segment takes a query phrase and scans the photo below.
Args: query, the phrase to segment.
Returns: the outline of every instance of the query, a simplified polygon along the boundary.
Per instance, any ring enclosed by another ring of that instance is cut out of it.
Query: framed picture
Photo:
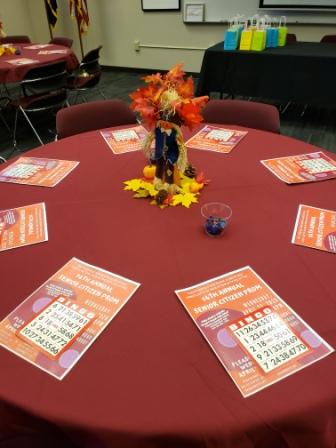
[[[203,3],[192,3],[186,2],[184,5],[184,22],[191,23],[197,23],[204,22],[205,4]]]
[[[180,0],[141,0],[142,8],[143,11],[179,11],[181,8],[180,4]]]

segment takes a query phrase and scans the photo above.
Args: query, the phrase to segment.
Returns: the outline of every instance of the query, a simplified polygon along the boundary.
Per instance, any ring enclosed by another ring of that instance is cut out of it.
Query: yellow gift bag
[[[247,20],[241,33],[241,36],[239,49],[242,50],[251,50],[253,35],[254,30],[252,28],[248,28],[248,23]]]

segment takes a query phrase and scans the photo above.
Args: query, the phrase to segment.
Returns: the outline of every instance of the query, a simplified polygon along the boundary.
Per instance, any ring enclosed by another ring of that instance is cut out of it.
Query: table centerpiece
[[[141,121],[149,130],[143,145],[143,150],[148,161],[143,171],[143,178],[126,181],[125,189],[135,192],[134,197],[139,198],[148,197],[152,199],[151,203],[158,205],[162,208],[169,205],[174,206],[180,204],[187,207],[196,202],[200,191],[207,182],[203,173],[197,174],[195,168],[188,163],[187,152],[184,142],[181,127],[186,126],[190,128],[198,124],[203,120],[201,110],[208,100],[208,96],[194,97],[194,84],[191,76],[186,79],[182,64],[177,64],[165,74],[158,73],[147,76],[143,78],[147,86],[139,88],[129,96],[132,100],[131,108],[140,115]]]

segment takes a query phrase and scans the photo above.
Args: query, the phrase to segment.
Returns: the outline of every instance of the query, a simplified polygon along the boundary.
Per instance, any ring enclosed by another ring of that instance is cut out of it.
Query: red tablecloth
[[[78,65],[78,61],[74,52],[69,48],[58,45],[48,45],[47,47],[35,49],[28,48],[37,44],[16,44],[13,46],[20,51],[20,55],[4,55],[0,57],[0,83],[11,83],[20,82],[24,76],[31,68],[46,64],[66,60],[66,67],[69,72],[73,71]],[[38,62],[24,65],[14,65],[8,62],[9,61],[20,58],[31,59]],[[50,50],[66,50],[66,53],[61,54],[57,53],[49,54],[39,54],[40,51],[47,51]]]
[[[336,390],[334,354],[245,399],[225,371],[175,296],[174,291],[249,265],[315,330],[332,346],[336,347],[335,255],[291,244],[291,237],[299,203],[335,210],[336,180],[290,186],[280,181],[260,163],[261,159],[315,151],[316,147],[285,137],[250,129],[248,134],[229,155],[193,150],[189,151],[189,160],[211,180],[200,196],[200,203],[189,208],[177,207],[161,210],[144,200],[133,200],[131,193],[123,190],[123,181],[140,176],[145,160],[141,152],[114,156],[97,131],[50,144],[28,153],[33,156],[79,160],[79,166],[54,189],[0,183],[1,209],[11,208],[42,201],[46,202],[49,233],[49,242],[1,253],[1,286],[0,319],[4,317],[73,256],[141,283],[141,287],[63,381],[59,381],[4,349],[0,349],[0,425],[3,447],[65,447],[71,441],[80,447],[144,447],[317,448],[334,448],[336,443]],[[218,239],[207,238],[202,228],[200,205],[210,201],[222,201],[232,205],[233,215],[225,237]]]

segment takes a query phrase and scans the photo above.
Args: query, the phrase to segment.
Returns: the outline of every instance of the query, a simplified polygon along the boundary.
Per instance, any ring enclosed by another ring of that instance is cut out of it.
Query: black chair
[[[3,114],[3,113],[7,107],[9,102],[10,101],[8,96],[3,96],[5,97],[0,97],[0,119],[8,130],[10,130],[10,129],[6,120]]]
[[[12,36],[0,37],[0,44],[11,43],[31,43],[31,39],[27,36],[23,35],[10,35]]]
[[[2,122],[9,134],[10,132],[10,128],[5,117],[3,113],[5,110],[9,102],[9,98],[7,97],[0,97],[0,122]],[[5,162],[7,160],[2,156],[0,156],[0,164]]]
[[[86,102],[86,98],[83,94],[91,89],[96,88],[102,97],[106,100],[106,96],[103,93],[97,86],[99,82],[101,77],[102,71],[101,67],[99,63],[99,54],[102,46],[99,47],[90,51],[85,55],[80,63],[79,68],[69,76],[68,81],[68,89],[76,93],[74,103],[76,103],[79,96],[81,96],[84,102]]]
[[[66,87],[68,74],[66,70],[66,62],[62,61],[56,63],[43,65],[29,70],[20,84],[22,92],[22,96],[15,100],[10,100],[8,106],[15,109],[15,114],[13,136],[13,152],[17,147],[16,136],[18,116],[19,110],[30,126],[41,145],[44,143],[27,115],[31,113],[43,113],[54,112],[68,104],[67,99],[67,91]]]

